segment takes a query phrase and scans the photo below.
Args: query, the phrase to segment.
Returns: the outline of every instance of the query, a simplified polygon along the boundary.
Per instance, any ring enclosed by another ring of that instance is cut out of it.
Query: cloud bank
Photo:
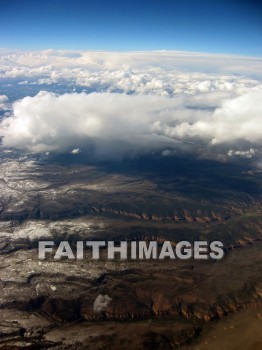
[[[44,50],[46,51],[24,52],[15,51],[8,53],[4,51],[0,57],[0,78],[18,80],[18,85],[45,85],[62,84],[73,88],[77,86],[89,91],[133,93],[138,94],[156,94],[164,96],[173,96],[181,93],[191,95],[208,92],[221,92],[235,94],[242,94],[252,89],[261,88],[262,70],[262,59],[229,55],[221,55],[168,51],[138,52],[97,52]]]
[[[228,144],[237,147],[245,143],[256,145],[262,144],[262,90],[248,92],[241,96],[226,100],[218,107],[214,109],[203,108],[197,99],[181,96],[174,98],[149,95],[127,95],[116,93],[77,93],[58,95],[47,92],[41,92],[33,97],[26,97],[14,103],[13,108],[13,116],[3,119],[0,128],[0,133],[3,137],[3,145],[22,148],[35,152],[53,151],[79,153],[75,151],[84,148],[99,156],[120,156],[156,150],[190,148],[195,150],[200,145],[208,148],[222,144]]]
[[[0,134],[4,147],[17,147],[33,152],[68,152],[75,156],[87,152],[94,157],[120,157],[158,151],[164,156],[172,156],[177,151],[198,152],[218,152],[222,149],[227,158],[240,157],[251,158],[259,154],[262,138],[262,73],[262,58],[167,51],[139,52],[96,52],[51,50],[27,52],[0,50],[0,77],[3,91],[19,91],[24,97],[11,105],[8,94],[0,96],[0,108],[4,117],[0,124]],[[35,94],[31,98],[22,91],[28,91]],[[15,86],[14,90],[8,90],[8,86]]]

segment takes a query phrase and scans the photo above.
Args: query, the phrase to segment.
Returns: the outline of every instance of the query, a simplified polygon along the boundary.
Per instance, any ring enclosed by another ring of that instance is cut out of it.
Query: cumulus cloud
[[[116,93],[76,93],[60,95],[43,91],[32,97],[26,97],[14,103],[12,116],[4,119],[0,126],[0,134],[3,138],[3,145],[22,148],[35,152],[46,152],[51,151],[79,153],[80,149],[88,150],[92,155],[110,157],[121,156],[157,150],[163,151],[163,155],[168,155],[173,149],[186,149],[196,151],[199,144],[208,148],[223,144],[234,145],[234,150],[244,142],[253,145],[260,145],[262,140],[262,88],[261,90],[249,92],[241,96],[225,100],[217,108],[208,108],[202,106],[197,99],[185,96],[173,97],[146,95],[127,95]]]
[[[188,72],[197,72],[227,74],[235,73],[244,75],[261,77],[261,73],[262,59],[258,57],[248,57],[231,55],[176,51],[167,51],[163,50],[159,51],[121,52],[85,51],[55,50],[50,49],[49,50],[33,51],[0,51],[0,63],[2,68],[15,67],[34,69],[58,69],[62,67],[67,67],[71,69],[80,68],[90,69],[91,71],[102,70],[112,71],[120,67],[128,66],[137,69],[144,69],[147,67],[157,68],[161,67],[168,71],[173,70]]]
[[[73,149],[70,153],[74,155],[81,153],[81,152],[80,148],[75,148],[77,149]]]
[[[176,150],[195,152],[206,150],[217,153],[221,147],[228,158],[239,157],[251,158],[257,155],[261,140],[262,58],[228,55],[167,51],[135,52],[104,52],[49,50],[27,52],[0,50],[0,77],[11,86],[15,84],[20,97],[35,93],[33,97],[25,97],[11,105],[6,95],[0,96],[0,113],[4,117],[0,125],[0,134],[4,146],[18,147],[33,152],[66,152],[75,155],[81,153],[81,157],[86,154],[97,157],[119,157],[145,152],[159,151],[164,156],[173,156]],[[38,92],[43,89],[59,91],[59,95],[51,92]],[[83,93],[64,93],[69,91],[78,91]],[[249,150],[256,149],[255,155]]]
[[[229,94],[240,95],[252,89],[257,89],[261,87],[262,58],[242,57],[230,55],[220,55],[170,51],[134,52],[102,52],[43,50],[45,51],[25,52],[14,51],[8,54],[4,51],[0,57],[0,78],[9,79],[19,79],[18,84],[31,85],[41,85],[64,84],[72,87],[76,85],[93,91],[135,93],[133,94],[155,94],[165,96],[173,96],[180,93],[192,95],[210,92],[223,92]]]
[[[250,148],[250,149],[244,151],[238,150],[234,150],[230,149],[227,154],[229,157],[233,157],[237,156],[238,157],[251,158],[256,154],[256,150],[254,148]]]
[[[167,156],[171,156],[172,155],[172,151],[167,149],[162,151],[162,156],[167,157]]]
[[[221,107],[216,109],[213,113],[196,113],[195,120],[191,119],[177,122],[171,126],[165,123],[155,123],[155,130],[169,137],[182,140],[191,139],[201,139],[213,144],[227,143],[241,141],[247,141],[251,143],[261,143],[262,139],[262,106],[261,102],[262,96],[262,90],[250,92],[239,97],[224,101]]]
[[[93,306],[94,312],[98,313],[104,311],[107,307],[111,301],[112,299],[107,295],[99,294],[95,300]]]
[[[5,95],[0,95],[0,110],[6,111],[8,108],[8,97]]]
[[[144,148],[159,148],[162,144],[174,144],[175,140],[156,133],[152,130],[153,124],[162,118],[167,121],[172,120],[173,111],[178,110],[182,103],[180,99],[139,95],[127,95],[107,93],[77,94],[78,93],[59,95],[46,92],[41,92],[34,97],[27,97],[13,104],[13,116],[3,120],[1,124],[1,133],[4,145],[26,148],[32,151],[65,151],[89,146],[97,154],[134,151]]]

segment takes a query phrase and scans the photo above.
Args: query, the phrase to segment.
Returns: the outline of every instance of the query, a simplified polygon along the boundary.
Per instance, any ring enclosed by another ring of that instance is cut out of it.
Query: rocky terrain
[[[240,336],[252,339],[250,343],[245,339],[245,350],[256,350],[262,346],[257,330],[261,326],[262,260],[261,173],[254,171],[251,163],[244,166],[238,163],[230,164],[205,160],[180,159],[168,160],[156,159],[155,163],[142,159],[129,162],[90,164],[73,160],[38,158],[30,159],[26,156],[3,152],[0,168],[1,206],[0,227],[0,349],[7,349],[156,349],[214,349],[219,348],[218,338],[223,337],[223,348],[228,349],[227,342]],[[164,240],[170,240],[174,245],[180,240],[220,240],[224,244],[225,256],[221,261],[169,260],[122,261],[118,259],[109,262],[103,253],[101,260],[93,261],[88,254],[83,260],[66,260],[56,261],[51,257],[41,262],[37,255],[37,244],[40,239],[56,241],[67,240],[74,244],[78,240],[157,240],[160,248]],[[223,332],[223,324],[227,325],[228,332]]]

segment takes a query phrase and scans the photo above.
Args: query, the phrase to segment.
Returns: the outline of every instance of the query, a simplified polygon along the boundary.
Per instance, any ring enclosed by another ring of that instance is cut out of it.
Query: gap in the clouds
[[[27,96],[31,96],[32,97],[36,95],[39,91],[43,91],[52,92],[57,94],[74,93],[80,93],[84,92],[89,93],[96,91],[93,87],[91,88],[83,86],[79,86],[74,84],[71,85],[67,84],[56,83],[48,84],[38,84],[34,82],[29,83],[29,81],[25,84],[20,84],[22,79],[12,79],[1,79],[0,86],[0,95],[4,94],[8,96],[10,102],[12,103]]]

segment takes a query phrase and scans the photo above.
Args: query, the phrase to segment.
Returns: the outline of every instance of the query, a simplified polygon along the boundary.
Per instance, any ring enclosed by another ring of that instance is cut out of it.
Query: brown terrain
[[[261,328],[262,324],[261,298],[262,294],[262,257],[261,174],[239,164],[232,165],[201,160],[190,163],[177,159],[172,165],[157,163],[158,171],[153,171],[151,164],[131,164],[128,170],[126,166],[71,164],[56,162],[46,163],[42,160],[21,160],[5,155],[0,166],[1,205],[0,226],[0,349],[80,349],[193,349],[257,350],[262,348]],[[73,244],[78,240],[157,240],[160,249],[164,240],[169,240],[175,246],[178,241],[219,240],[224,244],[225,256],[221,261],[173,260],[107,260],[104,251],[100,260],[94,262],[89,254],[82,260],[67,260],[56,261],[51,257],[41,262],[37,255],[37,244],[40,239],[56,241],[67,240]]]

